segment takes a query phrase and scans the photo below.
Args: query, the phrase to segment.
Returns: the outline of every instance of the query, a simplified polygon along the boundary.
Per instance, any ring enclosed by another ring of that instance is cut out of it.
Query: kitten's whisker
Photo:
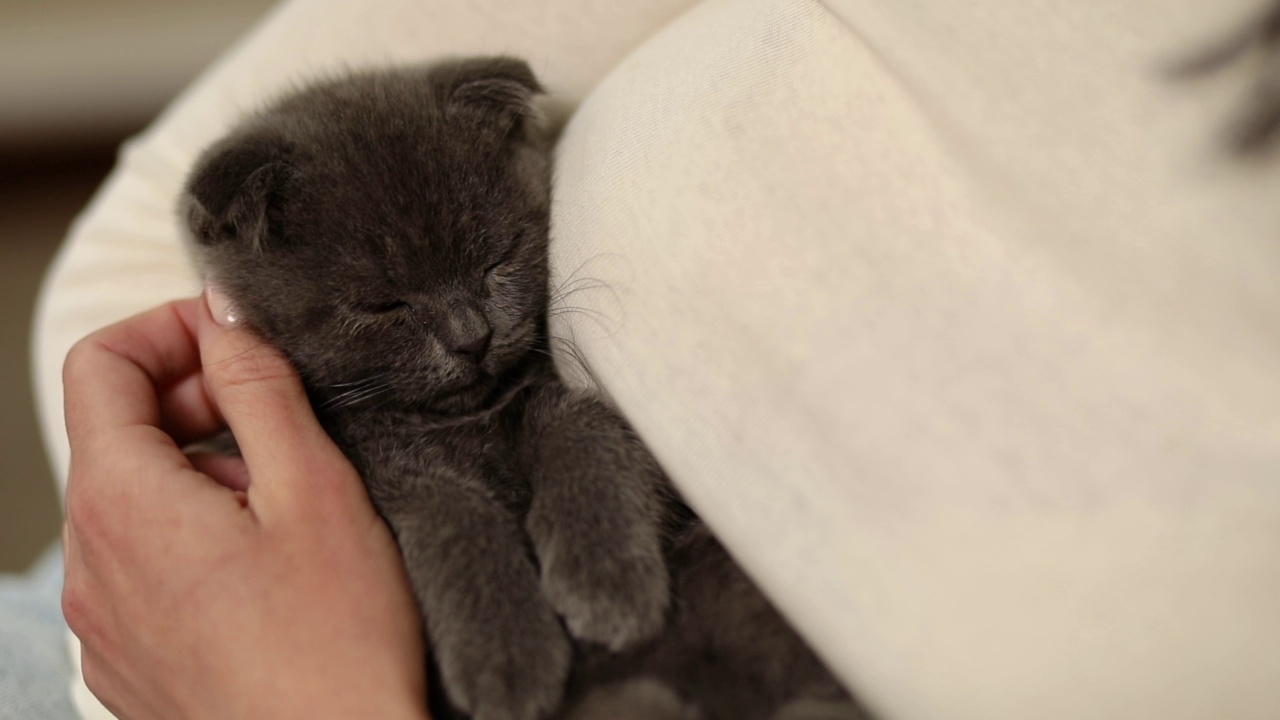
[[[583,352],[576,342],[569,338],[554,336],[547,336],[548,343],[560,343],[562,347],[561,351],[557,352],[553,349],[541,347],[532,347],[529,351],[549,358],[555,361],[572,363],[579,371],[593,383],[599,384],[597,378],[591,370]]]
[[[578,266],[565,277],[565,283],[567,283],[574,280],[575,276],[589,263],[601,258],[609,254],[618,255],[614,253],[599,253],[583,260]]]
[[[326,385],[324,387],[333,388],[348,388],[356,386],[372,384],[380,380],[381,376],[376,375],[357,380],[340,383],[334,383]]]
[[[353,407],[377,395],[379,393],[376,393],[366,396],[348,399],[342,403],[327,409],[331,411],[342,410]]]
[[[385,397],[375,399],[359,414],[359,422],[365,422],[371,417],[382,407]]]
[[[377,374],[352,381],[328,384],[322,387],[329,389],[341,389],[341,391],[330,397],[323,403],[323,407],[327,408],[338,405],[353,395],[378,386],[385,383],[385,375]]]
[[[590,276],[576,277],[587,263],[604,256],[597,255],[583,261],[564,281],[553,288],[548,300],[549,316],[561,314],[567,310],[576,309],[590,313],[600,326],[606,330],[610,329],[610,317],[602,311],[578,306],[565,306],[560,304],[576,293],[584,291],[601,291],[610,295],[617,308],[623,306],[616,290],[607,282]]]
[[[580,346],[572,339],[563,337],[553,336],[548,338],[549,341],[560,343],[565,349],[565,351],[571,353],[574,357],[585,360],[585,356],[583,354]]]
[[[382,397],[377,399],[368,406],[356,419],[356,424],[364,424],[371,418],[383,407],[386,397]]]
[[[607,284],[600,280],[592,278],[583,278],[583,279],[572,281],[558,288],[548,299],[548,305],[553,306],[574,294],[584,291],[604,289],[609,288]]]
[[[548,317],[577,313],[581,313],[602,323],[610,318],[605,312],[592,308],[580,306],[559,306],[548,311]]]
[[[391,385],[380,378],[373,378],[377,381],[370,385],[360,386],[334,396],[325,402],[322,407],[327,410],[331,410],[348,407],[378,395],[390,389]]]
[[[368,389],[358,394],[352,396],[348,399],[347,404],[352,405],[364,401],[382,394],[391,389],[390,385],[385,384],[380,386]]]
[[[547,319],[551,319],[579,314],[596,325],[607,334],[611,334],[616,331],[618,325],[609,314],[596,309],[578,306],[562,306],[547,312]],[[571,321],[567,326],[571,329],[573,325]]]

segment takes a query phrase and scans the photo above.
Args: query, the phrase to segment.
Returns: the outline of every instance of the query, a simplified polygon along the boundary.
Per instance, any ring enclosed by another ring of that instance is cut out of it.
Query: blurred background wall
[[[110,169],[119,143],[140,129],[207,64],[240,35],[274,3],[268,0],[0,0],[0,572],[22,570],[58,536],[61,509],[35,423],[29,361],[30,318],[39,281],[71,222]]]

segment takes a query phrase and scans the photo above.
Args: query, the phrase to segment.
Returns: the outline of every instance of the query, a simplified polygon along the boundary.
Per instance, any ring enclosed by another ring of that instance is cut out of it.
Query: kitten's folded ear
[[[443,84],[449,113],[479,113],[493,121],[497,127],[516,130],[520,120],[533,116],[532,98],[544,91],[526,61],[515,58],[499,56],[467,59],[435,67],[431,73]]]
[[[200,158],[188,181],[183,197],[181,210],[196,240],[208,245],[231,240],[250,243],[256,248],[261,247],[269,234],[269,212],[273,203],[277,202],[290,171],[289,164],[290,144],[276,134],[263,130],[251,131],[234,134],[214,145]]]

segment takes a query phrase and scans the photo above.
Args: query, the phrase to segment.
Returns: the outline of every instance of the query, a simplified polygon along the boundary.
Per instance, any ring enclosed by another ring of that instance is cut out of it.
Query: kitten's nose
[[[482,334],[477,334],[472,337],[458,340],[456,345],[450,348],[455,353],[473,360],[478,363],[483,357],[487,349],[492,333],[490,329],[485,328]]]
[[[482,360],[488,348],[492,333],[489,323],[478,309],[469,305],[455,306],[449,316],[445,327],[441,329],[441,339],[446,349],[477,364]]]

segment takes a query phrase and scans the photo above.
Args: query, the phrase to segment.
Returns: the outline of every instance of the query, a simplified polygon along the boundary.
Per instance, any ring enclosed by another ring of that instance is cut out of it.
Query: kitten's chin
[[[435,414],[454,415],[470,413],[483,407],[497,385],[497,379],[491,375],[484,374],[472,382],[462,386],[439,393],[423,404],[424,408]]]
[[[478,366],[474,366],[461,378],[456,386],[437,393],[428,402],[422,403],[421,407],[434,414],[451,415],[463,415],[489,408],[511,389],[524,383],[531,373],[536,373],[537,359],[528,354],[504,362],[491,356]]]

